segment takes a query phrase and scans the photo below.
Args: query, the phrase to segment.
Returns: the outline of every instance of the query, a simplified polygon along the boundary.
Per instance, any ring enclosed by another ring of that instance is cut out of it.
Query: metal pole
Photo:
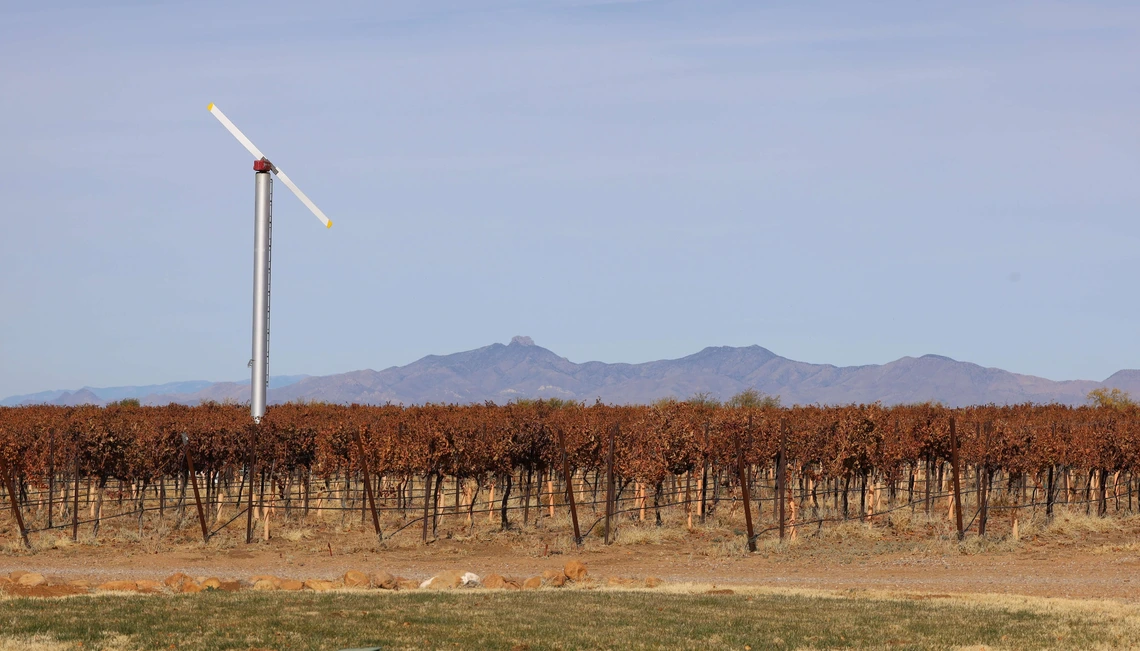
[[[251,368],[251,416],[258,424],[265,413],[268,377],[270,297],[272,180],[267,162],[259,161],[254,163],[255,175],[254,274],[253,303],[252,354],[249,364]]]

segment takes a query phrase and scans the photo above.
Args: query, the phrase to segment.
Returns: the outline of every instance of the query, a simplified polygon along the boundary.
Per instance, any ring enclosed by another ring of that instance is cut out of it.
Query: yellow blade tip
[[[208,111],[212,111],[213,107],[214,109],[214,105],[213,103],[209,103],[207,109]]]
[[[326,228],[331,228],[332,224],[332,220],[328,220],[326,226]]]

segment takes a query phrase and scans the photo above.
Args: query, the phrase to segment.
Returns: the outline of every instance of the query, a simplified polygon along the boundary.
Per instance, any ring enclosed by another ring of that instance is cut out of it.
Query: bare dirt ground
[[[301,579],[341,577],[347,570],[382,571],[414,579],[425,579],[444,569],[527,578],[575,559],[586,562],[593,577],[657,577],[669,583],[682,583],[887,592],[921,595],[982,593],[1140,602],[1140,517],[1100,519],[1079,514],[1060,514],[1052,523],[1025,522],[1017,540],[1007,531],[997,531],[985,541],[972,537],[958,544],[944,522],[934,519],[897,520],[884,526],[850,523],[799,534],[796,540],[781,544],[770,534],[758,541],[758,552],[748,553],[739,532],[724,523],[688,529],[678,524],[657,528],[648,523],[623,523],[614,545],[605,546],[595,532],[577,549],[562,523],[552,519],[542,527],[501,533],[486,525],[484,533],[442,529],[434,543],[422,544],[418,532],[404,532],[381,546],[366,529],[324,524],[284,526],[267,541],[246,545],[238,530],[203,545],[191,526],[165,535],[160,542],[122,532],[71,544],[65,533],[40,535],[34,552],[23,551],[9,534],[0,553],[0,576],[18,570],[41,572],[54,584],[82,578],[91,581],[157,579],[180,571],[188,575],[240,579],[259,574]]]

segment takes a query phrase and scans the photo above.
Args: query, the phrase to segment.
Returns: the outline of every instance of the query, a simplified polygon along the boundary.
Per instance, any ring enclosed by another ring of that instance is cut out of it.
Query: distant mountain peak
[[[925,354],[918,359],[922,359],[937,360],[947,362],[958,362],[950,357],[934,354]]]
[[[513,337],[510,342],[510,345],[528,346],[534,346],[536,345],[533,339],[529,336],[518,335]]]
[[[52,404],[68,406],[93,405],[101,405],[105,403],[88,388],[85,387],[72,393],[65,393],[56,399]]]

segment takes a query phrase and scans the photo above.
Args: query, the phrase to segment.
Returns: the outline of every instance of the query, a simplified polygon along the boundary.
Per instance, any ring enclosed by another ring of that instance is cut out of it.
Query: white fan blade
[[[255,160],[259,160],[266,158],[261,152],[213,103],[210,103],[207,108],[237,140],[254,156]]]
[[[207,108],[235,138],[254,156],[255,160],[269,160],[264,155],[214,104],[210,103]],[[270,162],[273,171],[278,177],[327,228],[331,228],[332,222],[296,185],[287,175]]]
[[[278,177],[300,200],[327,228],[331,228],[332,222],[294,183],[284,172],[275,166],[272,167],[273,171]]]

